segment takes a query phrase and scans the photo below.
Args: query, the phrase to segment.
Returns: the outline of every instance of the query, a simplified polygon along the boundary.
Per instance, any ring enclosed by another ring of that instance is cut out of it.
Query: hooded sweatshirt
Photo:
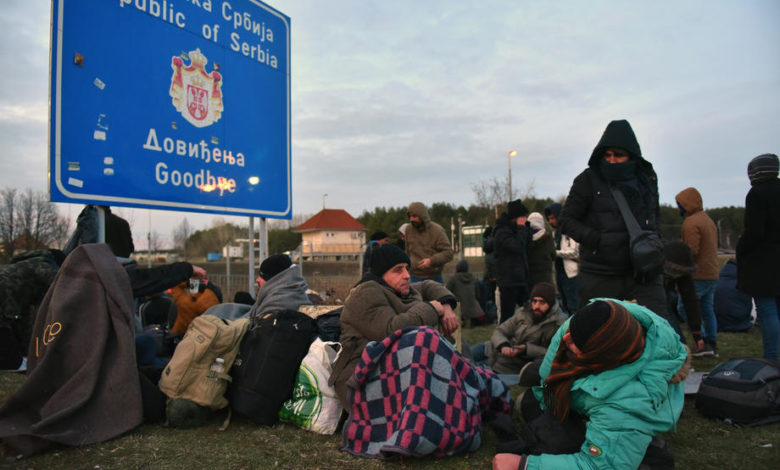
[[[681,238],[690,248],[693,259],[698,268],[693,274],[694,280],[717,280],[719,276],[719,267],[717,251],[718,243],[718,233],[716,225],[703,209],[702,195],[695,188],[689,187],[677,194],[675,200],[684,212],[684,220],[682,226]]]
[[[423,224],[419,229],[411,223],[406,230],[405,249],[411,260],[410,273],[418,278],[425,279],[436,277],[441,274],[444,265],[453,258],[453,253],[446,233],[440,225],[431,221],[428,211],[421,202],[413,202],[408,209],[408,214],[419,216]],[[426,258],[431,258],[432,265],[424,270],[417,267],[420,261]]]
[[[621,276],[631,275],[633,271],[629,254],[630,239],[627,228],[616,202],[610,191],[610,185],[619,188],[626,198],[630,209],[642,229],[657,231],[660,218],[656,175],[651,164],[642,157],[640,148],[630,124],[624,120],[610,122],[592,153],[587,168],[575,178],[561,214],[561,232],[580,243],[580,270],[598,275]],[[605,149],[613,147],[625,149],[631,158],[628,162],[617,164],[606,164],[603,157]]]
[[[308,286],[304,279],[299,265],[293,264],[267,281],[257,293],[255,302],[252,306],[236,303],[224,303],[216,305],[208,309],[205,314],[216,316],[223,319],[232,320],[248,316],[262,315],[266,313],[288,309],[297,310],[302,305],[312,304],[306,293]]]
[[[548,469],[630,469],[638,468],[653,437],[672,428],[679,419],[684,403],[684,384],[669,384],[669,379],[681,368],[688,353],[667,321],[640,305],[613,299],[601,299],[619,302],[641,324],[645,335],[645,348],[639,359],[616,368],[576,379],[571,386],[570,399],[571,410],[589,419],[586,424],[585,441],[578,453],[555,455],[547,454],[528,456],[527,470]],[[569,325],[570,318],[556,331],[540,368],[542,382],[549,375],[552,363]],[[544,407],[543,386],[534,386],[532,390]]]

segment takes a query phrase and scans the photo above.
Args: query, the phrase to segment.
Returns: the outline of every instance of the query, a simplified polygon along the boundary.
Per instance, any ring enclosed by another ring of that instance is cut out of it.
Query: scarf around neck
[[[645,335],[643,327],[623,306],[613,302],[606,301],[610,306],[610,314],[607,320],[588,340],[582,350],[582,355],[578,357],[561,341],[549,373],[544,382],[544,396],[546,405],[557,419],[563,422],[569,414],[570,406],[570,391],[574,381],[579,378],[609,370],[634,362],[643,354],[645,343]]]

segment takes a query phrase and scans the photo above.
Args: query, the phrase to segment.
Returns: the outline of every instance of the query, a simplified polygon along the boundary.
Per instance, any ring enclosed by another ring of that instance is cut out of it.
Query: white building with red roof
[[[366,227],[344,210],[340,209],[323,209],[296,228],[294,232],[301,233],[302,237],[301,251],[304,258],[309,259],[316,257],[340,259],[342,258],[357,259],[361,254],[365,240]]]

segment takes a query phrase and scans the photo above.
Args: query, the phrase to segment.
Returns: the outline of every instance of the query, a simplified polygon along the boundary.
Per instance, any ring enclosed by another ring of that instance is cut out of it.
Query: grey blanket
[[[17,452],[27,455],[43,450],[53,443],[77,446],[101,442],[133,429],[142,422],[142,403],[132,324],[132,293],[127,275],[106,244],[79,245],[66,259],[46,294],[36,316],[28,353],[28,379],[0,408],[0,438]]]
[[[255,316],[270,312],[285,310],[298,310],[300,305],[306,305],[311,303],[306,293],[308,287],[302,275],[300,266],[293,264],[287,269],[281,272],[269,280],[258,292],[253,306],[235,303],[225,303],[216,305],[208,309],[204,314],[213,315],[228,320],[232,320],[248,316]]]

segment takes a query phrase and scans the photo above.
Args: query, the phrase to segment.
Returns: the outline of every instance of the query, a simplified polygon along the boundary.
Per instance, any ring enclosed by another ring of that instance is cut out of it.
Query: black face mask
[[[636,163],[633,159],[623,163],[609,163],[602,159],[600,166],[600,171],[605,180],[612,183],[625,182],[636,178]]]

